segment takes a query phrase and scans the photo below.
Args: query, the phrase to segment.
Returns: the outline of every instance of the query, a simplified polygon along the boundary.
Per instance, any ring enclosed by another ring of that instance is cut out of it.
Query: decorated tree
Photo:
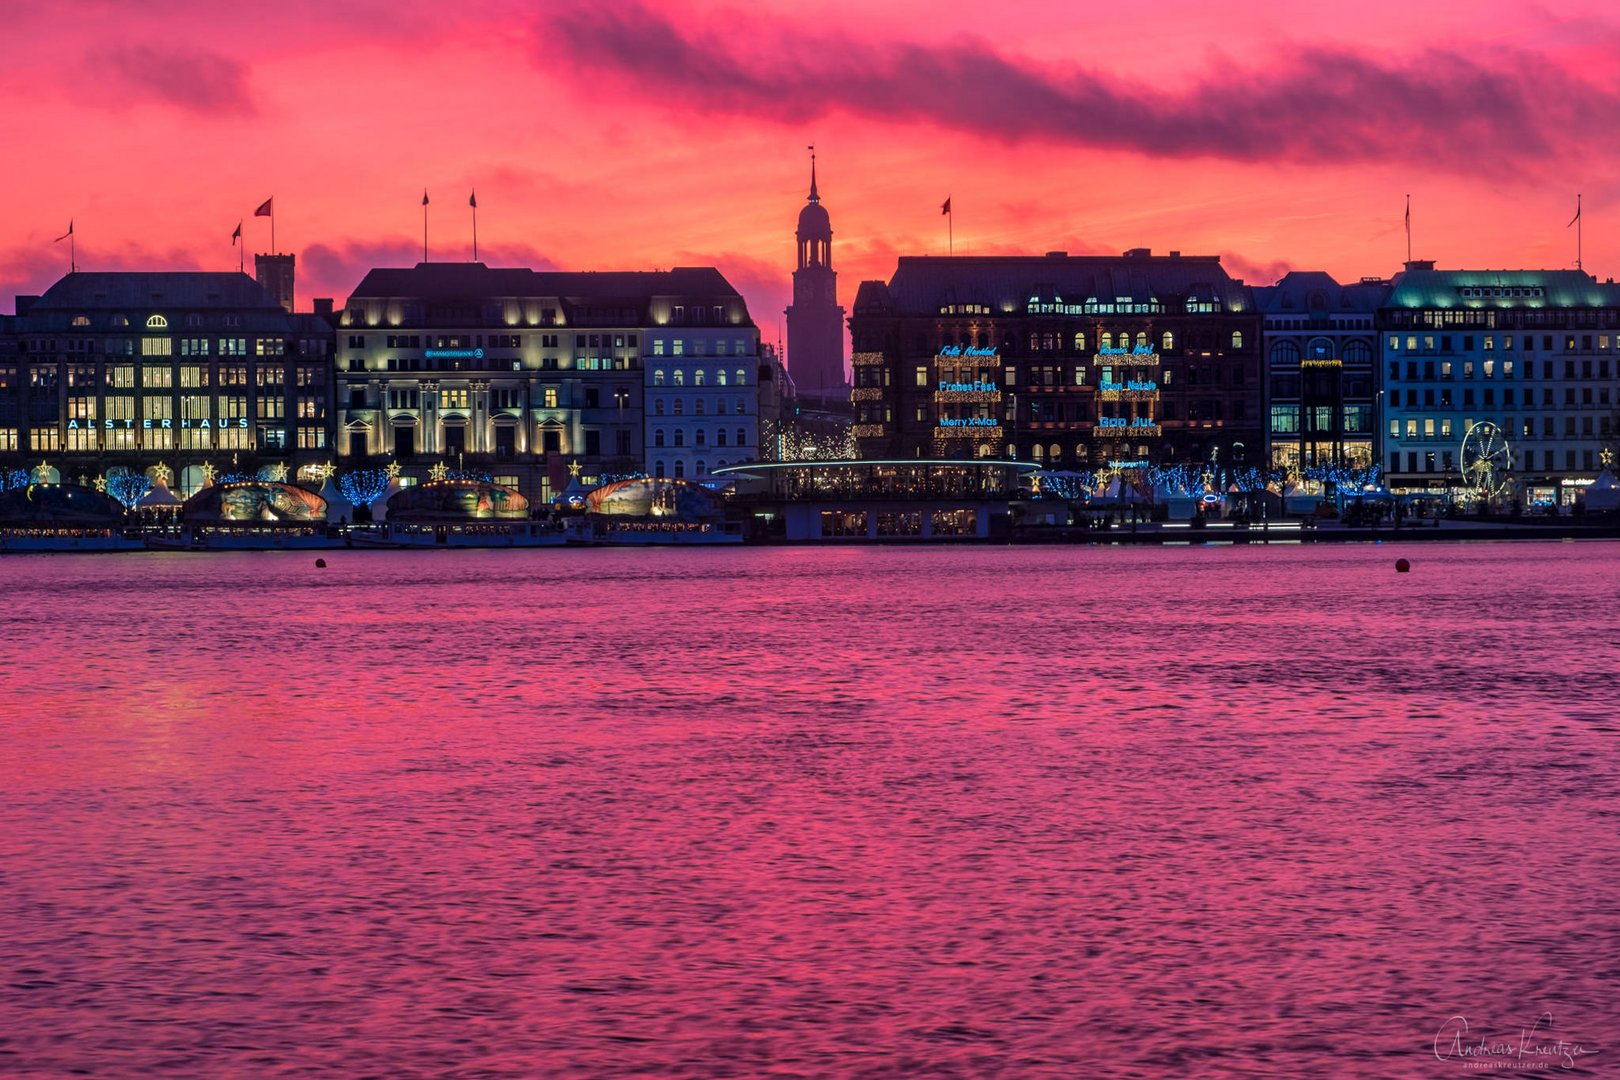
[[[391,477],[387,470],[374,468],[354,470],[341,474],[337,481],[338,487],[344,498],[356,507],[368,506],[386,492]]]
[[[129,471],[108,476],[105,482],[105,491],[128,509],[133,509],[152,488],[152,481],[143,473]]]

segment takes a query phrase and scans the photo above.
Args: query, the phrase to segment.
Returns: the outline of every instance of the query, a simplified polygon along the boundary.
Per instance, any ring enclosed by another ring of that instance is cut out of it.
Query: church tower
[[[832,268],[830,253],[832,233],[828,211],[822,206],[817,189],[814,152],[812,146],[810,188],[806,206],[800,212],[797,228],[797,268],[793,274],[793,303],[786,309],[788,370],[799,393],[847,400],[844,361],[844,310],[836,302],[836,273]]]

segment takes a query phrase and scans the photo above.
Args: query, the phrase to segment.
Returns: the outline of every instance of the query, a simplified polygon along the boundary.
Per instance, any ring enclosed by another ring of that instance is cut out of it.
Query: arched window
[[[1296,366],[1300,363],[1301,353],[1298,345],[1291,341],[1281,341],[1274,345],[1271,351],[1271,365],[1276,366],[1288,365]]]
[[[740,386],[747,385],[745,369],[739,368],[735,370],[735,385]]]
[[[674,446],[678,448],[685,446],[684,433],[684,429],[676,429],[674,432]]]
[[[727,375],[724,369],[717,371],[717,385],[724,387],[727,385]]]
[[[736,399],[735,406],[735,412],[738,416],[746,414],[745,399],[740,397]]]
[[[665,401],[662,397],[655,399],[655,415],[662,416],[665,412]]]
[[[666,469],[665,462],[660,460],[655,463],[655,478],[664,478],[666,474],[665,469]]]
[[[166,318],[159,314],[152,314],[146,321],[145,325],[147,329],[164,329],[168,328],[168,322]]]
[[[673,384],[678,387],[685,386],[683,369],[675,369],[673,372]]]
[[[1334,348],[1331,341],[1323,337],[1314,337],[1307,342],[1306,353],[1312,360],[1326,360],[1333,359]]]
[[[679,416],[684,415],[684,399],[678,397],[673,400],[673,409],[674,415]]]
[[[700,387],[705,385],[705,372],[700,368],[694,372],[694,385]]]
[[[655,447],[661,448],[665,446],[665,431],[662,429],[655,429],[655,439],[654,443]]]
[[[661,386],[665,385],[665,373],[663,369],[656,369],[654,373],[654,386]]]
[[[90,326],[90,319],[86,316],[81,314],[73,317],[71,325],[76,328],[81,327],[86,327]]]
[[[1006,445],[1007,460],[1017,460],[1017,450],[1015,444],[1010,443]]]
[[[1044,449],[1041,444],[1035,443],[1031,448],[1031,459],[1037,462],[1042,461],[1044,457]]]
[[[1231,348],[1235,350],[1243,348],[1243,336],[1242,332],[1238,330],[1234,330],[1231,335]]]
[[[1103,332],[1100,336],[1100,347],[1105,350],[1113,348],[1113,336],[1111,332]]]
[[[1346,343],[1343,349],[1343,359],[1346,364],[1369,364],[1372,358],[1370,346],[1366,342],[1358,340],[1353,340]]]
[[[705,415],[705,403],[704,399],[700,398],[695,400],[695,414],[700,416]]]
[[[674,465],[674,478],[684,478],[684,461],[677,460]]]
[[[1040,335],[1032,332],[1029,336],[1029,351],[1038,351],[1040,347]]]
[[[1074,336],[1074,350],[1081,352],[1085,351],[1086,343],[1085,334],[1082,332],[1077,332]]]
[[[724,428],[717,429],[717,446],[723,447],[727,445],[727,434]]]
[[[736,446],[743,447],[747,445],[746,429],[740,427],[736,429]]]
[[[1174,348],[1174,336],[1173,332],[1168,330],[1163,332],[1161,339],[1161,349],[1165,352],[1171,352]]]
[[[700,477],[706,474],[706,466],[704,461],[700,460],[696,463],[695,475]]]
[[[695,434],[695,446],[702,447],[706,446],[706,432],[700,429]]]
[[[1146,347],[1148,344],[1148,339],[1145,331],[1138,331],[1135,340],[1135,344],[1140,347]]]
[[[1056,462],[1060,460],[1062,455],[1062,451],[1059,444],[1055,443],[1049,446],[1048,451],[1048,456],[1051,461]]]
[[[991,445],[987,443],[981,443],[978,447],[977,456],[983,458],[988,458],[993,454],[993,449]]]

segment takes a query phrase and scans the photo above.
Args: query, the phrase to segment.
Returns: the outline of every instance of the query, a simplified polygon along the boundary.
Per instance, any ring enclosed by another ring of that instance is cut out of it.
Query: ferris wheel
[[[1512,455],[1510,446],[1501,430],[1492,422],[1480,422],[1472,425],[1464,436],[1461,452],[1461,468],[1465,483],[1485,498],[1500,497],[1507,489],[1511,481]]]

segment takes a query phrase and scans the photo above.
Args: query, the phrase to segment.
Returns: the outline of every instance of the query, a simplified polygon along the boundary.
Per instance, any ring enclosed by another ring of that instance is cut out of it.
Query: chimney
[[[295,254],[256,254],[255,259],[256,272],[255,277],[259,284],[290,314],[294,311],[295,294],[294,290]]]
[[[314,314],[324,316],[331,316],[334,312],[334,302],[333,298],[316,298],[312,301]]]

